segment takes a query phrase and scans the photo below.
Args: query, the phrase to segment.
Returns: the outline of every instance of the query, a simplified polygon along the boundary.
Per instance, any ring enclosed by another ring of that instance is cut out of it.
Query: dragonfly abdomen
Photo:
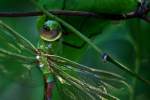
[[[54,85],[54,83],[52,82],[48,82],[50,83],[47,83],[46,87],[45,91],[46,89],[46,100],[51,100],[52,96],[52,92]]]
[[[52,95],[54,84],[53,76],[50,74],[48,75],[46,75],[45,80],[45,100],[51,100],[52,96]]]

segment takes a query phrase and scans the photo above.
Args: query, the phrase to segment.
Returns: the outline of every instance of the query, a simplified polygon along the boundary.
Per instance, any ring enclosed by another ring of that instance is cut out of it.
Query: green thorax
[[[62,30],[60,24],[58,22],[51,20],[47,20],[43,25],[43,26],[40,30],[40,39],[38,45],[39,50],[43,53],[49,54],[53,54],[52,50],[52,46],[53,42],[60,38],[62,34]],[[41,71],[42,69],[43,74],[46,74],[47,75],[53,72],[53,70],[52,70],[49,62],[51,61],[48,61],[47,57],[43,56],[40,56],[39,59],[39,64]]]

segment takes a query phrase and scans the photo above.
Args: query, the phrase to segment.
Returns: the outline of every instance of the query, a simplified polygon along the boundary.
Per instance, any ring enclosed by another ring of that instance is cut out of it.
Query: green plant
[[[45,59],[45,57],[50,57],[49,62],[55,62],[51,63],[55,70],[54,72],[59,81],[56,81],[59,86],[54,88],[54,99],[59,99],[59,94],[64,92],[68,93],[70,97],[64,94],[62,97],[65,99],[70,98],[75,99],[87,99],[88,95],[92,99],[104,98],[111,99],[118,99],[110,95],[110,93],[115,96],[121,99],[126,95],[130,95],[128,99],[134,99],[135,91],[131,89],[135,87],[137,82],[135,78],[136,78],[148,84],[146,87],[149,87],[149,82],[138,75],[141,63],[141,51],[138,42],[134,40],[133,36],[129,34],[132,30],[132,21],[126,22],[122,21],[119,23],[112,23],[108,20],[104,21],[102,19],[90,18],[85,15],[85,19],[82,17],[73,17],[75,18],[60,16],[56,16],[46,10],[50,8],[53,9],[61,7],[72,10],[80,10],[89,11],[92,1],[87,4],[81,3],[85,0],[76,2],[81,6],[69,8],[72,6],[65,6],[72,2],[67,1],[63,3],[54,1],[54,2],[48,4],[46,0],[44,1],[38,1],[39,3],[38,7],[48,16],[48,20],[54,20],[60,22],[62,27],[62,33],[72,33],[68,36],[63,35],[59,41],[52,43],[52,51],[50,51],[59,56],[45,54],[40,51],[31,43],[23,37],[17,33],[4,23],[1,23],[1,27],[9,31],[9,36],[3,34],[1,35],[2,41],[2,46],[5,50],[1,49],[1,58],[4,58],[1,62],[1,66],[9,66],[13,64],[19,71],[18,64],[26,69],[20,68],[19,75],[24,74],[25,70],[26,76],[22,78],[18,78],[23,80],[31,76],[33,72],[32,72],[31,68],[36,68],[30,64],[36,61],[34,57],[39,55],[37,54],[43,54],[42,58]],[[136,12],[127,14],[119,15],[128,12],[135,9],[139,2],[133,0],[130,6],[126,7],[122,6],[121,9],[115,8],[111,12],[110,8],[97,8],[93,10],[95,13],[81,12],[70,12],[74,14],[87,15],[98,16],[94,15],[98,12],[102,13],[106,16],[113,15],[114,19],[120,18],[114,16],[119,16],[123,19],[135,17],[145,19],[143,20],[148,20],[148,18],[144,16],[147,11],[147,7],[145,11],[141,12],[141,5]],[[102,2],[97,4],[115,5],[126,4],[128,3],[119,1],[115,4],[112,0],[111,2]],[[60,56],[68,57],[66,58],[77,60],[75,61],[81,62],[88,66],[93,66],[94,69],[78,64]],[[107,76],[102,78],[92,77],[91,73],[98,74],[102,73],[102,76]],[[1,72],[9,78],[14,78],[17,75],[8,74]],[[112,71],[122,76],[122,75],[126,75],[126,77],[120,78],[110,72]],[[66,83],[62,79],[63,77],[65,81],[68,81],[71,85],[62,85],[62,83]],[[98,86],[98,80],[101,80],[101,85],[97,91],[96,87]],[[75,55],[71,54],[72,50],[76,51],[79,47],[80,48],[79,52],[75,52],[74,51]],[[87,44],[86,45],[74,46],[74,44],[84,44],[84,40]],[[19,60],[26,61],[25,65],[17,61]],[[10,60],[11,56],[17,59],[12,62]],[[100,28],[100,30],[98,35],[93,32],[97,31]],[[92,70],[103,69],[102,71],[98,70],[99,73]],[[42,42],[45,48],[48,43],[47,43]],[[10,41],[12,36],[16,41]],[[4,67],[5,70],[12,71],[12,69],[8,69]],[[85,75],[84,71],[87,71],[89,75]],[[79,91],[78,91],[72,87],[78,87]],[[90,37],[95,42],[92,42],[88,37]],[[127,54],[131,55],[129,60]],[[101,94],[92,95],[97,92]],[[100,25],[97,21],[103,22]],[[2,28],[2,33],[6,32]],[[146,3],[142,3],[142,6],[148,7],[143,5]],[[40,27],[39,28],[43,25],[39,22]],[[82,33],[76,29],[82,30]],[[125,51],[119,48],[125,48]],[[91,84],[95,87],[92,87],[88,84]],[[128,84],[124,81],[127,79]],[[102,58],[103,62],[98,58]],[[6,64],[7,60],[10,64]],[[89,79],[85,78],[85,77],[89,76]],[[133,78],[127,75],[130,74]],[[20,52],[22,54],[15,54]],[[59,79],[57,75],[62,78]],[[126,93],[122,91],[125,89]],[[79,25],[80,21],[83,22]],[[74,32],[77,35],[73,35]],[[15,51],[17,53],[11,53]],[[125,65],[121,64],[125,62]],[[135,66],[132,68],[129,66]],[[132,79],[132,82],[128,80]],[[83,83],[86,86],[82,86]],[[80,98],[79,94],[82,94]],[[71,67],[66,67],[67,66],[73,66]],[[117,69],[114,71],[113,68]],[[43,4],[45,8],[47,9],[43,8]],[[93,7],[98,7],[97,5]],[[105,13],[109,11],[106,15]],[[106,18],[111,18],[110,16]],[[79,35],[80,39],[77,37]],[[91,36],[96,36],[92,38]],[[31,57],[26,57],[30,55]],[[14,77],[9,77],[11,75]],[[59,36],[57,39],[61,37]],[[103,70],[107,70],[106,72]],[[125,74],[122,72],[126,72]]]

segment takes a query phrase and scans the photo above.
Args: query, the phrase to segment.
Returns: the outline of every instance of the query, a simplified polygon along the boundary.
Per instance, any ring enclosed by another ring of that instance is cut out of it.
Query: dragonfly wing
[[[21,47],[22,48],[26,49],[26,50],[34,52],[37,51],[36,48],[32,43],[22,36],[17,32],[14,30],[9,26],[0,20],[0,24],[1,34],[0,34],[3,38],[5,35],[5,38],[6,38],[9,40],[9,44],[12,42],[10,42],[12,38],[14,40],[13,43],[15,43]],[[9,39],[7,38],[11,37],[11,39]],[[7,36],[6,34],[7,32]],[[5,34],[4,33],[5,31]]]
[[[26,57],[22,55],[17,55],[9,51],[4,50],[0,49],[0,78],[1,82],[0,83],[0,96],[2,100],[11,100],[9,99],[18,100],[26,100],[28,97],[28,100],[42,100],[42,99],[44,96],[44,86],[43,77],[41,72],[38,68],[36,64],[31,63],[31,59],[27,59]],[[25,57],[25,60],[24,58]],[[31,99],[32,98],[34,99]]]
[[[16,32],[4,23],[0,21],[0,70],[1,68],[0,73],[1,75],[6,76],[11,79],[12,78],[18,78],[23,75],[22,74],[27,72],[29,69],[29,67],[25,67],[36,61],[35,57],[35,53],[34,55],[33,51],[29,51],[28,49],[24,48],[23,44],[19,41],[16,40],[20,40],[22,39],[20,35],[17,35],[20,34]],[[20,39],[19,37],[20,36]]]
[[[0,81],[1,79],[0,86],[0,94],[1,100],[12,100],[10,99],[17,100],[42,100],[44,95],[43,96],[44,91],[43,87],[44,84],[43,79],[41,74],[43,74],[36,68],[37,67],[32,65],[33,68],[29,71],[26,67],[28,66],[29,68],[30,66],[31,65],[23,64],[21,62],[14,60],[12,58],[8,59],[5,59],[5,61],[0,60]]]
[[[8,56],[1,57],[0,55],[1,60],[0,58],[0,76],[4,76],[1,78],[4,78],[10,81],[11,83],[11,81],[14,82],[22,82],[22,84],[24,80],[27,86],[28,84],[30,88],[31,87],[35,87],[38,86],[35,84],[41,85],[43,84],[43,80],[42,83],[39,81],[37,82],[36,78],[35,80],[36,76],[42,78],[42,74],[40,70],[38,68],[36,64],[35,64],[24,62],[21,60],[21,61],[16,58]]]
[[[2,22],[0,20],[0,81],[1,79],[0,86],[0,94],[1,100],[11,100],[9,99],[18,100],[42,100],[43,98],[44,88],[43,90],[44,85],[43,78],[41,71],[37,68],[37,64],[35,63],[36,59],[35,58],[35,54],[34,50],[35,50],[34,46],[20,35],[11,28]]]
[[[102,80],[104,79],[100,77],[96,74],[93,74],[92,72],[84,70],[82,70],[79,68],[72,67],[72,63],[64,64],[58,63],[54,61],[53,62],[51,58],[51,60],[49,60],[50,66],[54,71],[55,76],[57,76],[57,78],[60,82],[62,85],[62,89],[61,95],[63,91],[63,94],[70,98],[69,100],[101,100],[107,99],[112,100],[116,100],[119,99],[115,97],[107,92],[107,90],[108,86],[104,85],[105,81]]]

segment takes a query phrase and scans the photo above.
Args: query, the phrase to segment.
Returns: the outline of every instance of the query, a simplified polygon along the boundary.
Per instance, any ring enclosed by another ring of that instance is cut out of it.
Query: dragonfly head
[[[52,20],[48,20],[43,24],[43,28],[42,26],[40,37],[42,37],[40,38],[46,41],[51,41],[49,42],[55,41],[60,38],[62,34],[62,30],[61,25],[56,21]]]

